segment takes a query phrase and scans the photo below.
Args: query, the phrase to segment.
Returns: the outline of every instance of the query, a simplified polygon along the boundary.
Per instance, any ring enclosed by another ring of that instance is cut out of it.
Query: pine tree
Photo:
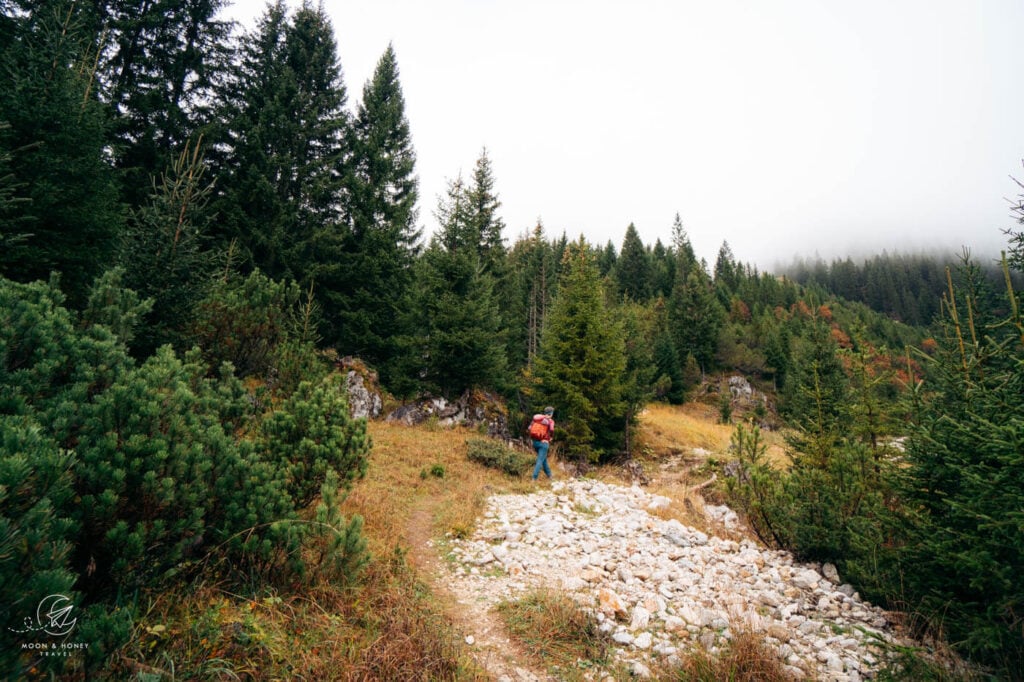
[[[44,428],[31,418],[0,413],[0,558],[0,597],[6,606],[0,613],[0,626],[3,630],[5,646],[0,649],[0,667],[15,677],[27,676],[29,668],[59,674],[65,659],[40,657],[33,661],[32,650],[21,648],[39,640],[41,632],[25,627],[25,618],[31,618],[34,624],[37,606],[49,595],[60,595],[75,604],[79,595],[73,591],[75,576],[69,565],[76,528],[68,513],[74,494],[70,472],[74,463],[73,455],[44,434]]]
[[[627,408],[623,394],[622,376],[627,364],[622,330],[606,306],[599,276],[585,241],[581,238],[566,251],[562,280],[542,335],[535,371],[536,385],[528,388],[532,390],[531,399],[538,404],[547,403],[555,406],[561,416],[559,422],[563,446],[568,456],[586,461],[597,461],[620,450],[624,445]]]

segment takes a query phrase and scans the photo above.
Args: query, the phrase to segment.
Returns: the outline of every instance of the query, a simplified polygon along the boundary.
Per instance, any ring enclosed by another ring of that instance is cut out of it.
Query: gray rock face
[[[506,409],[498,396],[480,391],[466,391],[458,400],[451,402],[442,397],[426,398],[413,403],[403,405],[387,415],[386,420],[390,422],[397,421],[411,426],[425,422],[431,419],[436,419],[439,426],[447,428],[458,426],[465,426],[473,428],[484,427],[488,436],[508,439],[510,435]]]
[[[381,415],[383,403],[380,391],[372,390],[367,386],[363,376],[354,370],[348,370],[346,377],[346,383],[350,413],[353,418],[375,419]]]
[[[635,486],[625,487],[588,480],[571,480],[528,495],[504,495],[491,498],[474,537],[451,541],[451,584],[462,601],[493,604],[540,585],[568,593],[595,616],[600,628],[617,644],[616,658],[639,671],[657,662],[670,662],[699,643],[715,651],[742,630],[757,633],[790,671],[801,678],[841,682],[872,678],[886,657],[878,642],[909,644],[892,631],[884,612],[838,586],[834,568],[800,564],[787,552],[767,550],[750,541],[737,542],[709,536],[674,519],[665,520],[649,514],[647,508],[663,509],[663,501]]]

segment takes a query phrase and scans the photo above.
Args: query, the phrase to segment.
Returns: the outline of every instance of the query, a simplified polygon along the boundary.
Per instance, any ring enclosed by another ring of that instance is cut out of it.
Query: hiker
[[[537,454],[537,458],[532,477],[535,482],[538,478],[542,469],[549,479],[552,477],[547,458],[551,440],[555,427],[555,423],[553,419],[554,408],[548,405],[541,414],[535,414],[529,428],[529,433],[533,447]]]

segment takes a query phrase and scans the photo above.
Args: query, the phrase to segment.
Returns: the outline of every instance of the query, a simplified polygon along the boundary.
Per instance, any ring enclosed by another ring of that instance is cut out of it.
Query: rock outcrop
[[[442,397],[426,398],[399,407],[387,415],[386,420],[399,422],[412,426],[434,419],[438,426],[447,428],[458,426],[478,428],[489,436],[504,439],[510,438],[507,410],[500,398],[494,394],[477,390],[465,391],[457,400],[451,402]]]
[[[376,372],[372,371],[363,363],[356,359],[346,357],[338,363],[339,369],[346,374],[346,384],[350,414],[354,418],[376,419],[381,415],[383,408],[383,399]]]

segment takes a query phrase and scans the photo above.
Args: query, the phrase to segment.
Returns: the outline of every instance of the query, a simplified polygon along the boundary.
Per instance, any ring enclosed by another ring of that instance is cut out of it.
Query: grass
[[[755,632],[738,632],[725,648],[716,655],[700,648],[693,650],[677,668],[660,670],[657,675],[658,679],[694,682],[790,682],[796,678],[789,674],[777,656],[763,641],[763,637]]]
[[[544,589],[534,589],[516,600],[507,600],[499,603],[497,609],[513,637],[521,644],[523,649],[535,657],[548,669],[558,669],[559,679],[583,679],[583,671],[596,667],[605,668],[610,665],[609,654],[612,644],[610,638],[599,630],[597,621],[568,596]]]
[[[661,458],[676,455],[693,458],[693,448],[700,448],[709,452],[715,458],[726,458],[735,425],[717,423],[718,411],[714,406],[698,403],[690,403],[680,406],[653,403],[648,405],[640,416],[642,436],[641,446],[654,457]],[[783,440],[779,432],[762,433],[768,445],[767,458],[778,466],[788,466],[789,460],[785,453]]]

